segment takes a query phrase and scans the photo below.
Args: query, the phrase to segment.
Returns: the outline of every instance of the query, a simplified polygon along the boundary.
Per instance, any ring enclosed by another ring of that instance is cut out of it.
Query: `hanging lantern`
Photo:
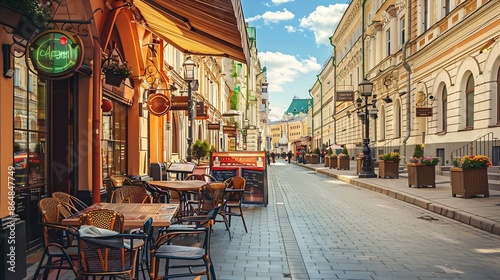
[[[111,112],[113,108],[113,105],[111,101],[107,99],[103,99],[102,102],[101,108],[105,114],[106,113]]]

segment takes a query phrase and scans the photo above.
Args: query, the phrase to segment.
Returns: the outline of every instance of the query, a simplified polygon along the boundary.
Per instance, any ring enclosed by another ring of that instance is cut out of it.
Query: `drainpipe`
[[[334,68],[333,80],[334,86],[334,97],[333,114],[333,118],[334,124],[333,122],[334,130],[334,135],[333,144],[336,144],[337,142],[336,137],[337,133],[336,120],[336,106],[335,97],[337,93],[336,90],[336,46],[333,44],[332,39],[333,36],[329,38],[330,40],[330,44],[332,45],[333,49],[333,54],[331,58],[332,60],[332,64]]]
[[[404,43],[402,56],[403,66],[407,72],[407,89],[406,94],[408,94],[407,99],[406,105],[407,109],[407,116],[406,120],[407,124],[407,128],[406,135],[403,141],[403,157],[407,160],[407,152],[406,150],[407,146],[407,142],[410,136],[411,128],[411,87],[410,80],[411,70],[410,66],[407,61],[407,51],[410,40],[411,34],[411,20],[412,10],[411,8],[412,4],[408,2],[408,13],[407,11],[408,19],[408,29],[407,27],[408,34],[406,42]]]
[[[320,150],[322,149],[323,145],[322,141],[323,142],[324,141],[323,136],[323,85],[321,80],[320,79],[320,75],[317,75],[317,81],[319,82],[320,86],[320,140]]]
[[[101,74],[101,57],[102,55],[99,41],[95,40],[93,52],[94,59],[93,62],[93,86],[92,121],[92,185],[91,189],[92,195],[92,203],[100,203],[100,188],[102,184],[101,165],[102,167],[101,154],[101,134],[100,130],[101,124]]]
[[[312,144],[312,149],[314,149],[314,99],[311,93],[311,89],[309,89],[309,94],[311,98],[311,124]]]

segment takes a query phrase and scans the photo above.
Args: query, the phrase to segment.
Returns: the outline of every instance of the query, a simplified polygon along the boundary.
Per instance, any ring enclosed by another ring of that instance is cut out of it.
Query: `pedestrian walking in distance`
[[[290,165],[292,155],[293,155],[291,151],[291,149],[287,154],[288,162]]]

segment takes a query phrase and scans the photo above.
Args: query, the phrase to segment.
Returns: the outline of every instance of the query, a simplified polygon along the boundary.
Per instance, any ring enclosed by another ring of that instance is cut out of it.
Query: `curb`
[[[312,170],[319,174],[325,175],[342,181],[352,185],[383,194],[388,196],[419,207],[432,212],[474,227],[500,236],[500,223],[494,220],[479,216],[445,205],[437,203],[427,199],[381,186],[375,185],[365,182],[343,175],[334,174],[308,165],[294,163],[298,166],[301,166],[310,170]]]

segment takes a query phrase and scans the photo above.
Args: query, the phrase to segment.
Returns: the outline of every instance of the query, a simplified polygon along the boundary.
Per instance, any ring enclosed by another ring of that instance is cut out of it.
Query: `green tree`
[[[193,144],[192,149],[193,153],[193,157],[198,161],[198,165],[200,162],[200,160],[207,156],[209,154],[210,150],[211,147],[209,142],[206,140],[200,141],[202,140],[196,140]]]
[[[424,157],[423,156],[423,152],[424,154],[422,147],[422,145],[421,144],[417,144],[415,147],[414,154],[413,152],[413,157],[418,158]]]
[[[349,156],[348,151],[345,145],[343,147],[342,154],[344,154],[348,156]]]

